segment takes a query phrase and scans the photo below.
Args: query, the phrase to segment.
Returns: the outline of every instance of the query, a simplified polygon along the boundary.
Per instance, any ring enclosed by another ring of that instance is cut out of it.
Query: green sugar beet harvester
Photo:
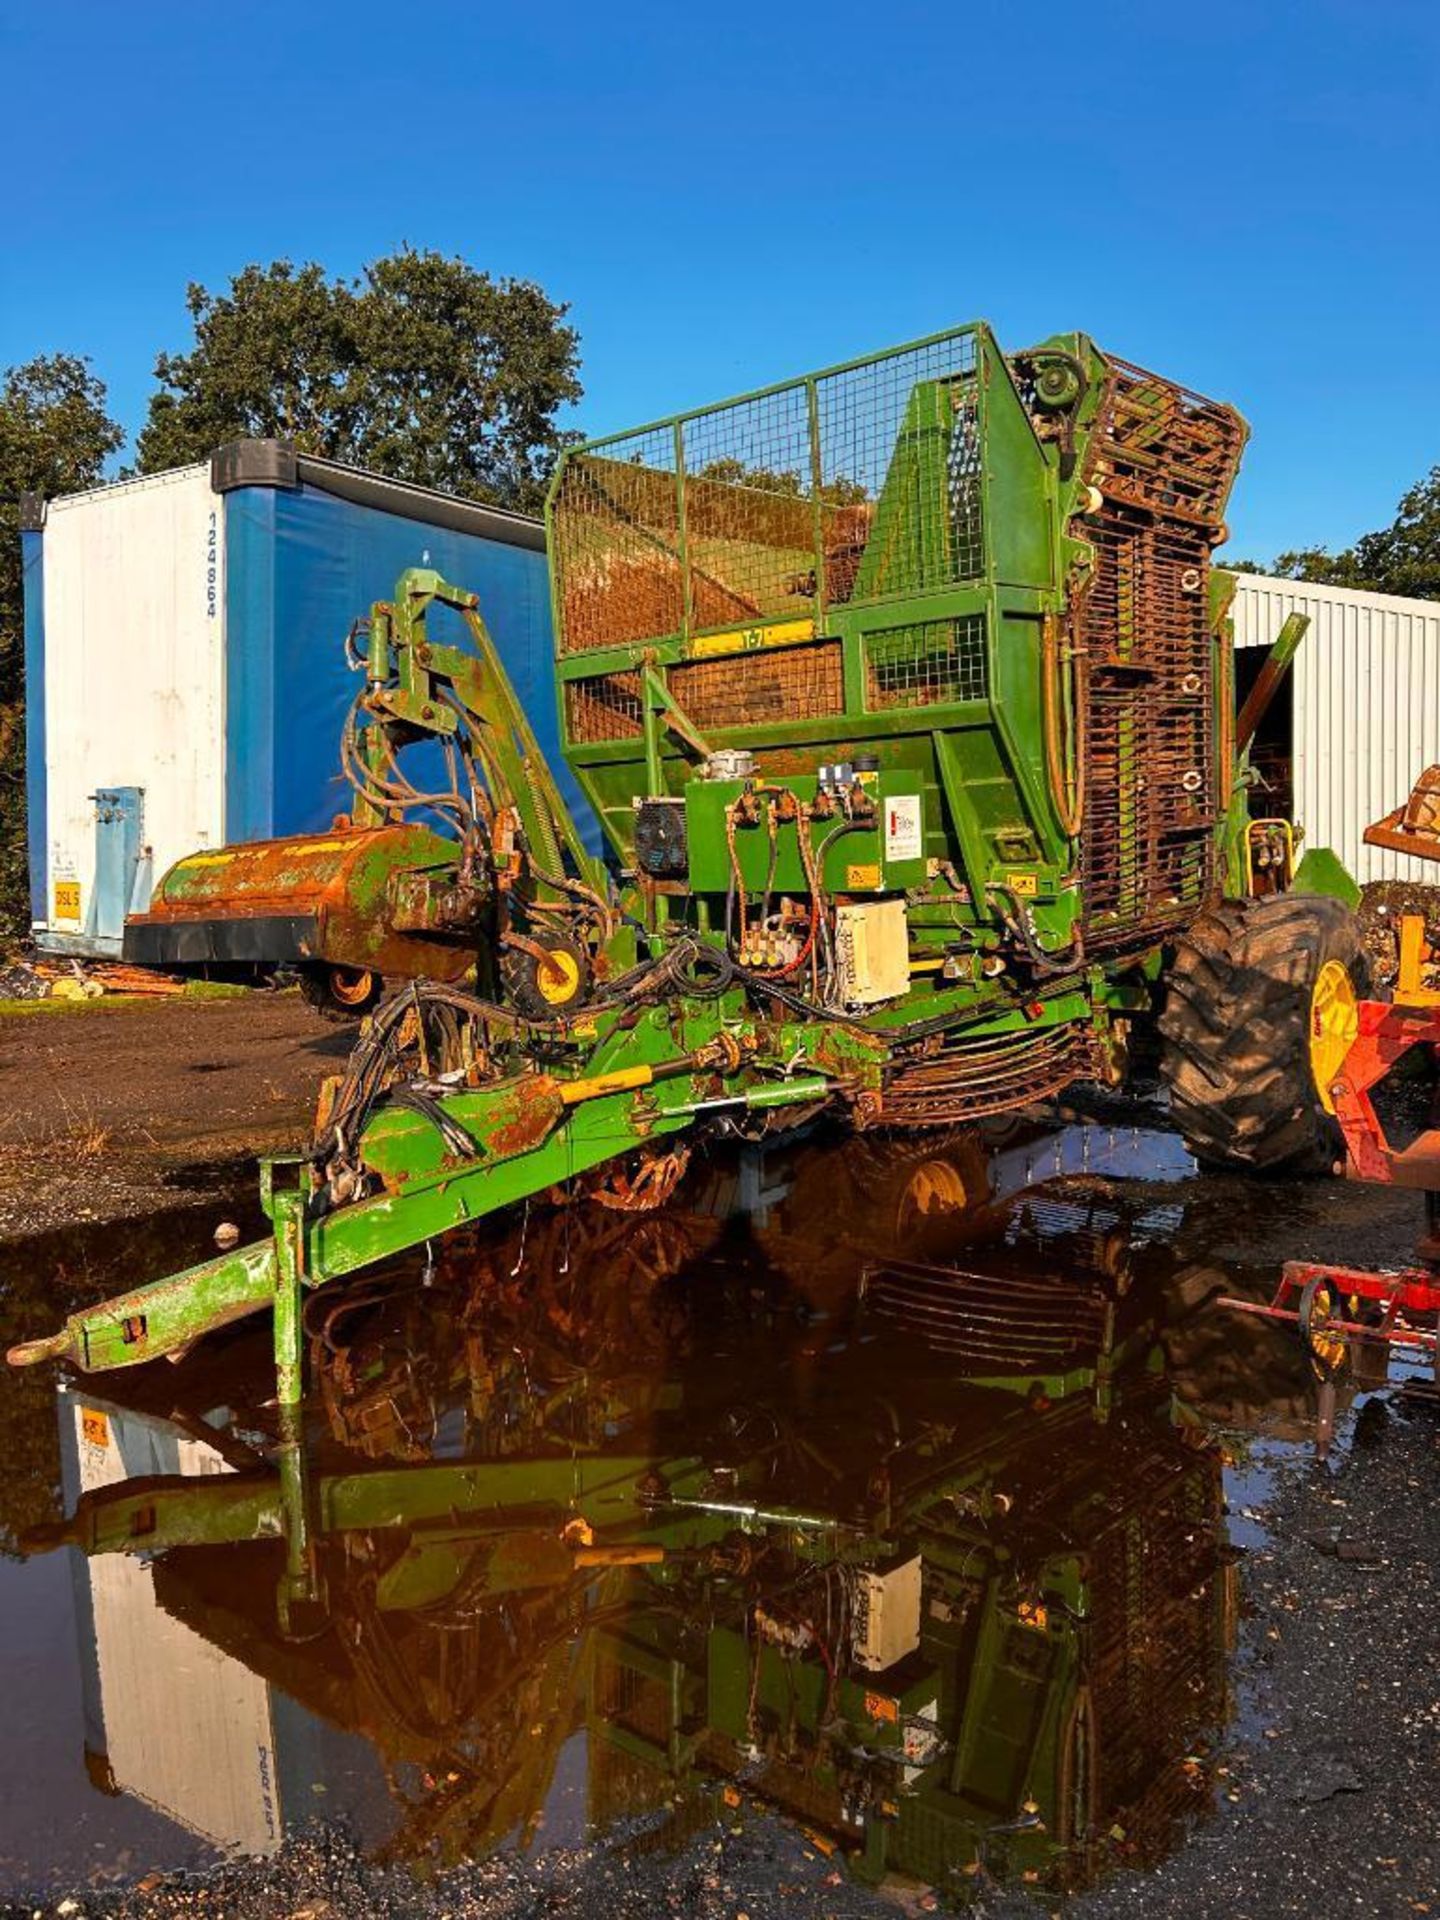
[[[356,966],[425,968],[369,1017],[343,1077],[325,1091],[310,1153],[265,1163],[261,1183],[273,1236],[75,1315],[57,1335],[12,1350],[15,1363],[63,1356],[87,1371],[145,1362],[239,1316],[273,1305],[281,1403],[300,1398],[304,1293],[506,1206],[548,1195],[638,1209],[663,1202],[707,1129],[757,1134],[832,1109],[864,1128],[963,1124],[1048,1097],[1078,1079],[1122,1080],[1136,1028],[1158,1021],[1173,1113],[1198,1155],[1258,1169],[1315,1165],[1336,1155],[1326,1090],[1347,1040],[1359,937],[1334,860],[1313,852],[1295,869],[1289,823],[1250,817],[1247,748],[1260,701],[1236,719],[1226,576],[1210,569],[1247,430],[1237,412],[1106,355],[1077,333],[1009,357],[982,323],[566,452],[552,483],[547,520],[565,757],[603,825],[611,862],[589,856],[504,675],[475,597],[427,572],[409,572],[352,641],[363,680],[342,748],[356,803],[334,834],[182,861],[161,884],[156,912],[240,921],[279,897]],[[442,749],[444,779],[417,788],[401,759],[421,739]],[[1289,626],[1260,681],[1272,689],[1303,628]]]

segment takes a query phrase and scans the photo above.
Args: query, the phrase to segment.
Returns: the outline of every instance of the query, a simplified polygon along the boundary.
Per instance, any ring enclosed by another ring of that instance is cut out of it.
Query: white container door
[[[205,465],[55,501],[48,508],[44,536],[44,618],[49,934],[96,951],[113,950],[110,931],[96,922],[97,794],[137,788],[142,795],[136,864],[143,886],[147,848],[156,878],[179,856],[222,840],[224,777],[224,555],[222,506]],[[134,876],[126,873],[117,885],[130,893]],[[118,883],[107,873],[106,897]]]

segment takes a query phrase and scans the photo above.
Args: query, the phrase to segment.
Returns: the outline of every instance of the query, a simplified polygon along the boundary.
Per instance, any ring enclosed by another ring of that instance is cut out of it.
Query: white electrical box
[[[922,1558],[918,1555],[883,1572],[863,1568],[855,1575],[854,1612],[851,1647],[855,1664],[874,1673],[886,1670],[916,1650],[920,1642]]]
[[[906,906],[903,899],[887,899],[840,905],[836,908],[836,954],[842,1000],[849,1006],[869,1005],[903,996],[909,989],[909,962]]]

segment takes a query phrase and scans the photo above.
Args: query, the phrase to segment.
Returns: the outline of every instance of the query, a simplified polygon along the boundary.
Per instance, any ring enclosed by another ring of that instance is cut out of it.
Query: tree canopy
[[[18,496],[28,492],[52,495],[81,491],[100,481],[106,460],[123,444],[122,430],[108,414],[106,390],[85,359],[56,353],[8,369],[0,380],[0,931],[11,933],[28,926],[26,862],[23,667],[23,583]]]
[[[203,458],[228,439],[285,437],[304,450],[472,498],[533,510],[539,505],[554,456],[569,437],[557,424],[557,412],[580,398],[577,332],[564,321],[568,310],[528,280],[497,280],[457,259],[406,248],[368,265],[358,279],[331,278],[317,263],[247,265],[221,294],[192,283],[186,298],[196,337],[189,353],[161,353],[154,369],[159,384],[137,446],[139,469],[149,473]]]
[[[1406,597],[1440,600],[1440,467],[1436,466],[1401,498],[1395,520],[1389,526],[1361,536],[1352,547],[1334,553],[1323,547],[1310,547],[1282,552],[1267,569],[1250,560],[1223,561],[1228,570],[1240,572],[1265,572],[1299,581],[1363,589]]]

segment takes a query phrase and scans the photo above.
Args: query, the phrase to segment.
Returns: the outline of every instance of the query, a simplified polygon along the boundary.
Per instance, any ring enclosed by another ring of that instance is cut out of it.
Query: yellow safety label
[[[82,1437],[85,1443],[93,1447],[104,1449],[108,1448],[110,1443],[110,1429],[107,1415],[98,1409],[82,1408],[81,1417],[81,1427]]]
[[[898,1702],[892,1698],[873,1692],[867,1692],[865,1696],[865,1712],[872,1721],[894,1724],[898,1721],[899,1713]]]
[[[57,880],[54,885],[54,919],[77,922],[81,919],[81,889],[78,880]]]
[[[879,889],[882,882],[881,868],[873,863],[846,866],[846,885],[849,890]]]
[[[1033,897],[1037,894],[1038,886],[1037,876],[1032,872],[1020,872],[1007,875],[1006,884],[1016,895]]]
[[[699,636],[693,642],[690,650],[692,657],[703,657],[805,643],[815,638],[815,624],[812,618],[762,626],[742,627]]]

